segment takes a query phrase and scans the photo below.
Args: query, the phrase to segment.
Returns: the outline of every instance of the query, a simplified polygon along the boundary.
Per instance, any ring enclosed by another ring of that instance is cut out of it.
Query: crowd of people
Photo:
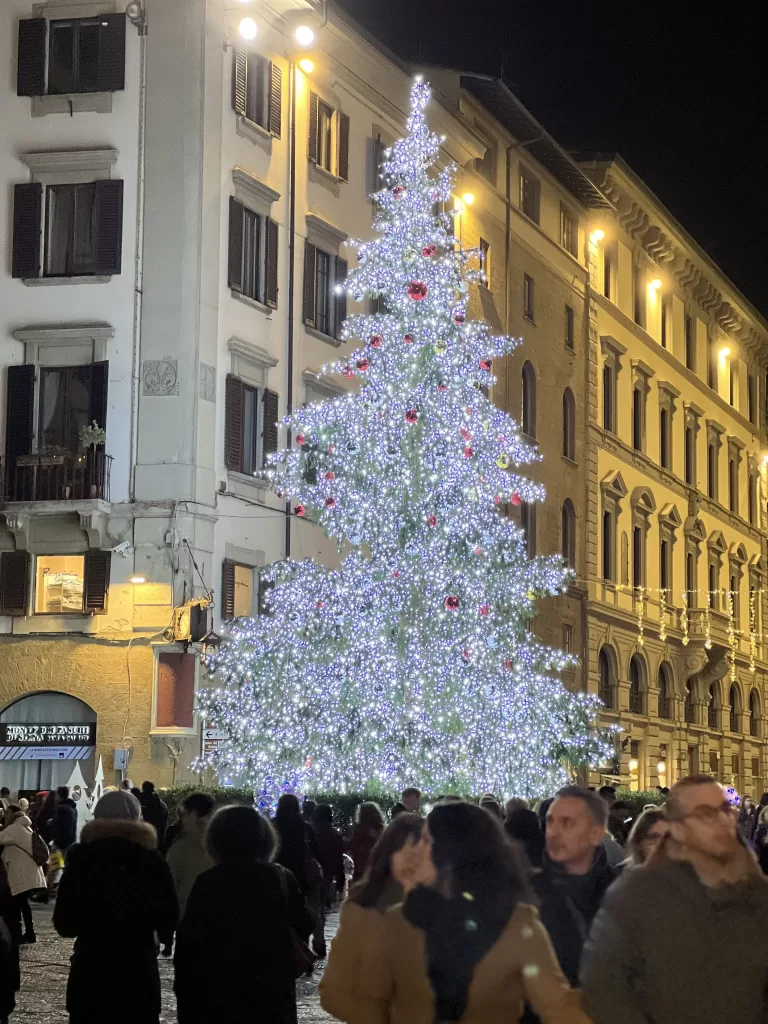
[[[271,819],[244,805],[216,806],[208,793],[192,793],[181,802],[178,821],[169,827],[167,807],[151,783],[106,791],[77,838],[77,809],[66,788],[13,804],[6,789],[0,792],[0,1024],[7,1022],[19,984],[18,947],[35,939],[29,901],[58,883],[52,923],[60,935],[75,940],[65,1005],[72,1024],[90,1024],[107,1016],[118,1024],[159,1024],[161,1007],[158,955],[173,956],[179,1024],[257,1021],[296,1024],[296,980],[328,956],[320,984],[320,1003],[330,1015],[349,1024],[505,1024],[517,1020],[547,1024],[727,1024],[764,1024],[768,1017],[768,883],[759,866],[767,866],[768,796],[733,807],[721,785],[707,775],[683,778],[665,794],[664,806],[648,806],[639,816],[606,785],[599,790],[570,785],[534,807],[520,799],[439,797],[424,817],[419,789],[409,788],[387,818],[377,803],[360,803],[354,825],[344,832],[334,826],[334,808],[284,793]],[[336,899],[342,901],[338,932],[326,949],[325,914]],[[130,985],[118,984],[118,961],[130,965]]]

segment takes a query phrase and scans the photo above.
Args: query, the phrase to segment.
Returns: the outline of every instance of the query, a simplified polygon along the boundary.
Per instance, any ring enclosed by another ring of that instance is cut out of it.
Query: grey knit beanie
[[[124,791],[108,791],[100,798],[94,809],[94,818],[123,819],[138,821],[141,817],[141,806],[136,798],[131,793]]]

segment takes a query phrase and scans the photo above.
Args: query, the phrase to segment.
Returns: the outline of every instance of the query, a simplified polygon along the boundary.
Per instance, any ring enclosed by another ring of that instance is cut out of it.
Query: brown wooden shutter
[[[28,551],[5,551],[0,556],[0,614],[12,616],[22,616],[27,614],[30,594],[31,557]]]
[[[244,209],[243,204],[234,198],[230,196],[229,209],[229,233],[228,256],[228,283],[230,288],[235,291],[242,292],[243,286],[242,278],[243,272],[243,229]]]
[[[265,304],[273,308],[277,308],[278,302],[278,239],[279,235],[277,223],[269,218],[265,218]]]
[[[86,553],[85,558],[83,609],[85,613],[105,614],[107,610],[107,600],[110,578],[111,559],[112,555],[111,551],[102,551],[94,550]]]
[[[349,180],[349,154],[350,132],[350,120],[349,116],[340,112],[338,116],[339,140],[338,169],[338,177],[345,182]]]
[[[242,116],[246,116],[247,63],[247,49],[235,46],[233,50],[232,95],[232,106],[236,113]]]
[[[95,182],[96,196],[96,224],[97,228],[96,251],[96,275],[108,276],[121,273],[123,205],[123,180],[117,180],[100,180]]]
[[[372,169],[371,192],[378,192],[384,186],[380,177],[382,168],[384,145],[381,135],[378,134],[372,138]]]
[[[347,261],[342,258],[337,256],[335,262],[335,282],[337,286],[341,286],[342,290],[334,295],[335,315],[335,320],[334,325],[336,338],[340,337],[341,326],[347,315],[347,294],[344,286],[347,278],[348,265]]]
[[[12,274],[13,278],[38,278],[40,274],[42,198],[42,183],[37,182],[26,184],[17,184],[14,188],[14,205]]]
[[[305,244],[304,273],[303,304],[303,322],[311,327],[315,325],[316,247],[308,241]]]
[[[45,91],[46,49],[47,23],[45,18],[21,19],[18,24],[17,75],[17,96],[43,96]]]
[[[89,425],[95,420],[99,427],[106,429],[107,423],[107,409],[108,375],[109,365],[108,361],[102,361],[91,364],[91,386],[89,406]]]
[[[243,388],[242,381],[236,376],[228,374],[226,379],[225,402],[225,464],[228,468],[242,473],[242,427],[243,405]]]
[[[124,90],[125,82],[126,18],[124,14],[108,14],[100,16],[98,82],[100,91],[110,92]]]
[[[235,595],[235,562],[231,559],[224,559],[222,565],[221,613],[222,620],[230,620],[234,618]]]
[[[308,159],[317,164],[318,154],[318,131],[319,109],[319,98],[315,93],[310,92],[309,98],[308,125]]]
[[[281,138],[282,91],[282,69],[273,62],[268,62],[269,86],[269,104],[268,127],[271,134],[277,138]]]
[[[30,454],[32,446],[34,419],[33,415],[34,409],[35,365],[8,366],[7,375],[6,427],[5,452],[6,491],[9,487],[17,456]]]
[[[263,437],[262,450],[263,464],[267,464],[267,455],[278,450],[278,393],[265,388],[262,395],[263,409]]]

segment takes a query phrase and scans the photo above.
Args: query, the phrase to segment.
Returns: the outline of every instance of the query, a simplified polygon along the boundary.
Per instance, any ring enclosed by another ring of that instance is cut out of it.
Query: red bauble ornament
[[[437,386],[437,390],[440,392],[445,392],[447,389],[447,384],[443,382],[439,382]]]
[[[393,575],[394,578],[398,578],[402,575],[401,574],[400,570],[395,570],[392,575]]]
[[[427,297],[428,291],[428,287],[426,283],[422,281],[415,280],[410,283],[407,288],[407,293],[410,298],[415,301],[422,301]]]
[[[344,377],[348,379],[354,379],[355,375],[354,371],[351,366],[348,365],[343,368],[342,372]]]
[[[305,512],[305,506],[302,504],[297,504],[294,508],[294,514],[297,516],[304,516]]]
[[[421,252],[422,256],[426,258],[431,257],[435,255],[437,251],[437,246],[434,244],[430,244],[422,248]]]
[[[470,446],[466,446],[464,450],[464,457],[468,459],[474,456],[474,451]]]
[[[464,649],[462,653],[462,658],[465,663],[469,663],[472,658],[472,651],[469,649]]]
[[[413,336],[410,334],[406,334],[403,339],[404,343],[407,344],[412,344],[414,340]]]
[[[362,372],[366,372],[370,365],[370,361],[366,358],[362,358],[356,362],[356,367]]]
[[[418,420],[418,413],[415,409],[410,409],[405,412],[404,416],[406,421],[410,424],[415,424]]]
[[[462,310],[456,310],[453,318],[455,323],[459,325],[463,324],[466,319],[466,313]]]
[[[433,528],[437,526],[437,517],[433,514],[429,514],[427,521],[429,526]]]
[[[500,504],[501,502],[501,498],[499,495],[495,495],[493,499],[495,504]]]
[[[276,496],[280,499],[284,498],[285,496],[285,491],[281,489],[277,489],[275,492]]]
[[[516,506],[520,506],[522,503],[522,497],[518,492],[514,492],[511,496],[510,500],[512,505]]]
[[[485,371],[491,371],[491,360],[481,360],[479,363],[480,368]]]
[[[444,605],[445,609],[449,611],[454,611],[458,610],[460,602],[458,597],[454,595],[451,595],[445,598]]]
[[[296,435],[296,441],[297,445],[302,446],[305,444],[305,435],[301,433]]]
[[[506,659],[504,662],[504,668],[508,671],[512,671],[513,667],[513,663],[511,659]]]
[[[470,431],[466,428],[461,428],[460,433],[463,439],[468,442],[472,439],[472,435]]]
[[[482,548],[478,546],[474,551],[475,556],[482,556],[484,552]]]
[[[325,506],[330,509],[336,506],[336,499],[330,495],[325,501]]]
[[[335,450],[335,446],[333,445],[329,445],[328,448],[328,452],[329,454],[333,454]]]
[[[406,190],[404,186],[400,185],[396,185],[391,190],[393,197],[397,199],[401,199],[404,194]]]
[[[318,600],[314,603],[317,609],[321,609],[325,606],[322,600]]]
[[[490,611],[490,607],[486,604],[482,604],[479,608],[480,615],[484,617],[488,615]]]
[[[383,342],[383,338],[381,334],[377,334],[372,336],[369,342],[370,346],[375,349],[380,348]]]
[[[324,474],[324,478],[329,481],[333,481],[335,478],[335,473],[332,471],[328,471]]]

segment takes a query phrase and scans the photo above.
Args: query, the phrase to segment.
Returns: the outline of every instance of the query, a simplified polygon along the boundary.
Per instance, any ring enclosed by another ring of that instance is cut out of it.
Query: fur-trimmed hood
[[[149,850],[157,850],[157,834],[154,827],[145,822],[120,819],[101,818],[93,820],[84,826],[81,836],[81,843],[86,844],[106,839],[118,839],[135,843]]]

